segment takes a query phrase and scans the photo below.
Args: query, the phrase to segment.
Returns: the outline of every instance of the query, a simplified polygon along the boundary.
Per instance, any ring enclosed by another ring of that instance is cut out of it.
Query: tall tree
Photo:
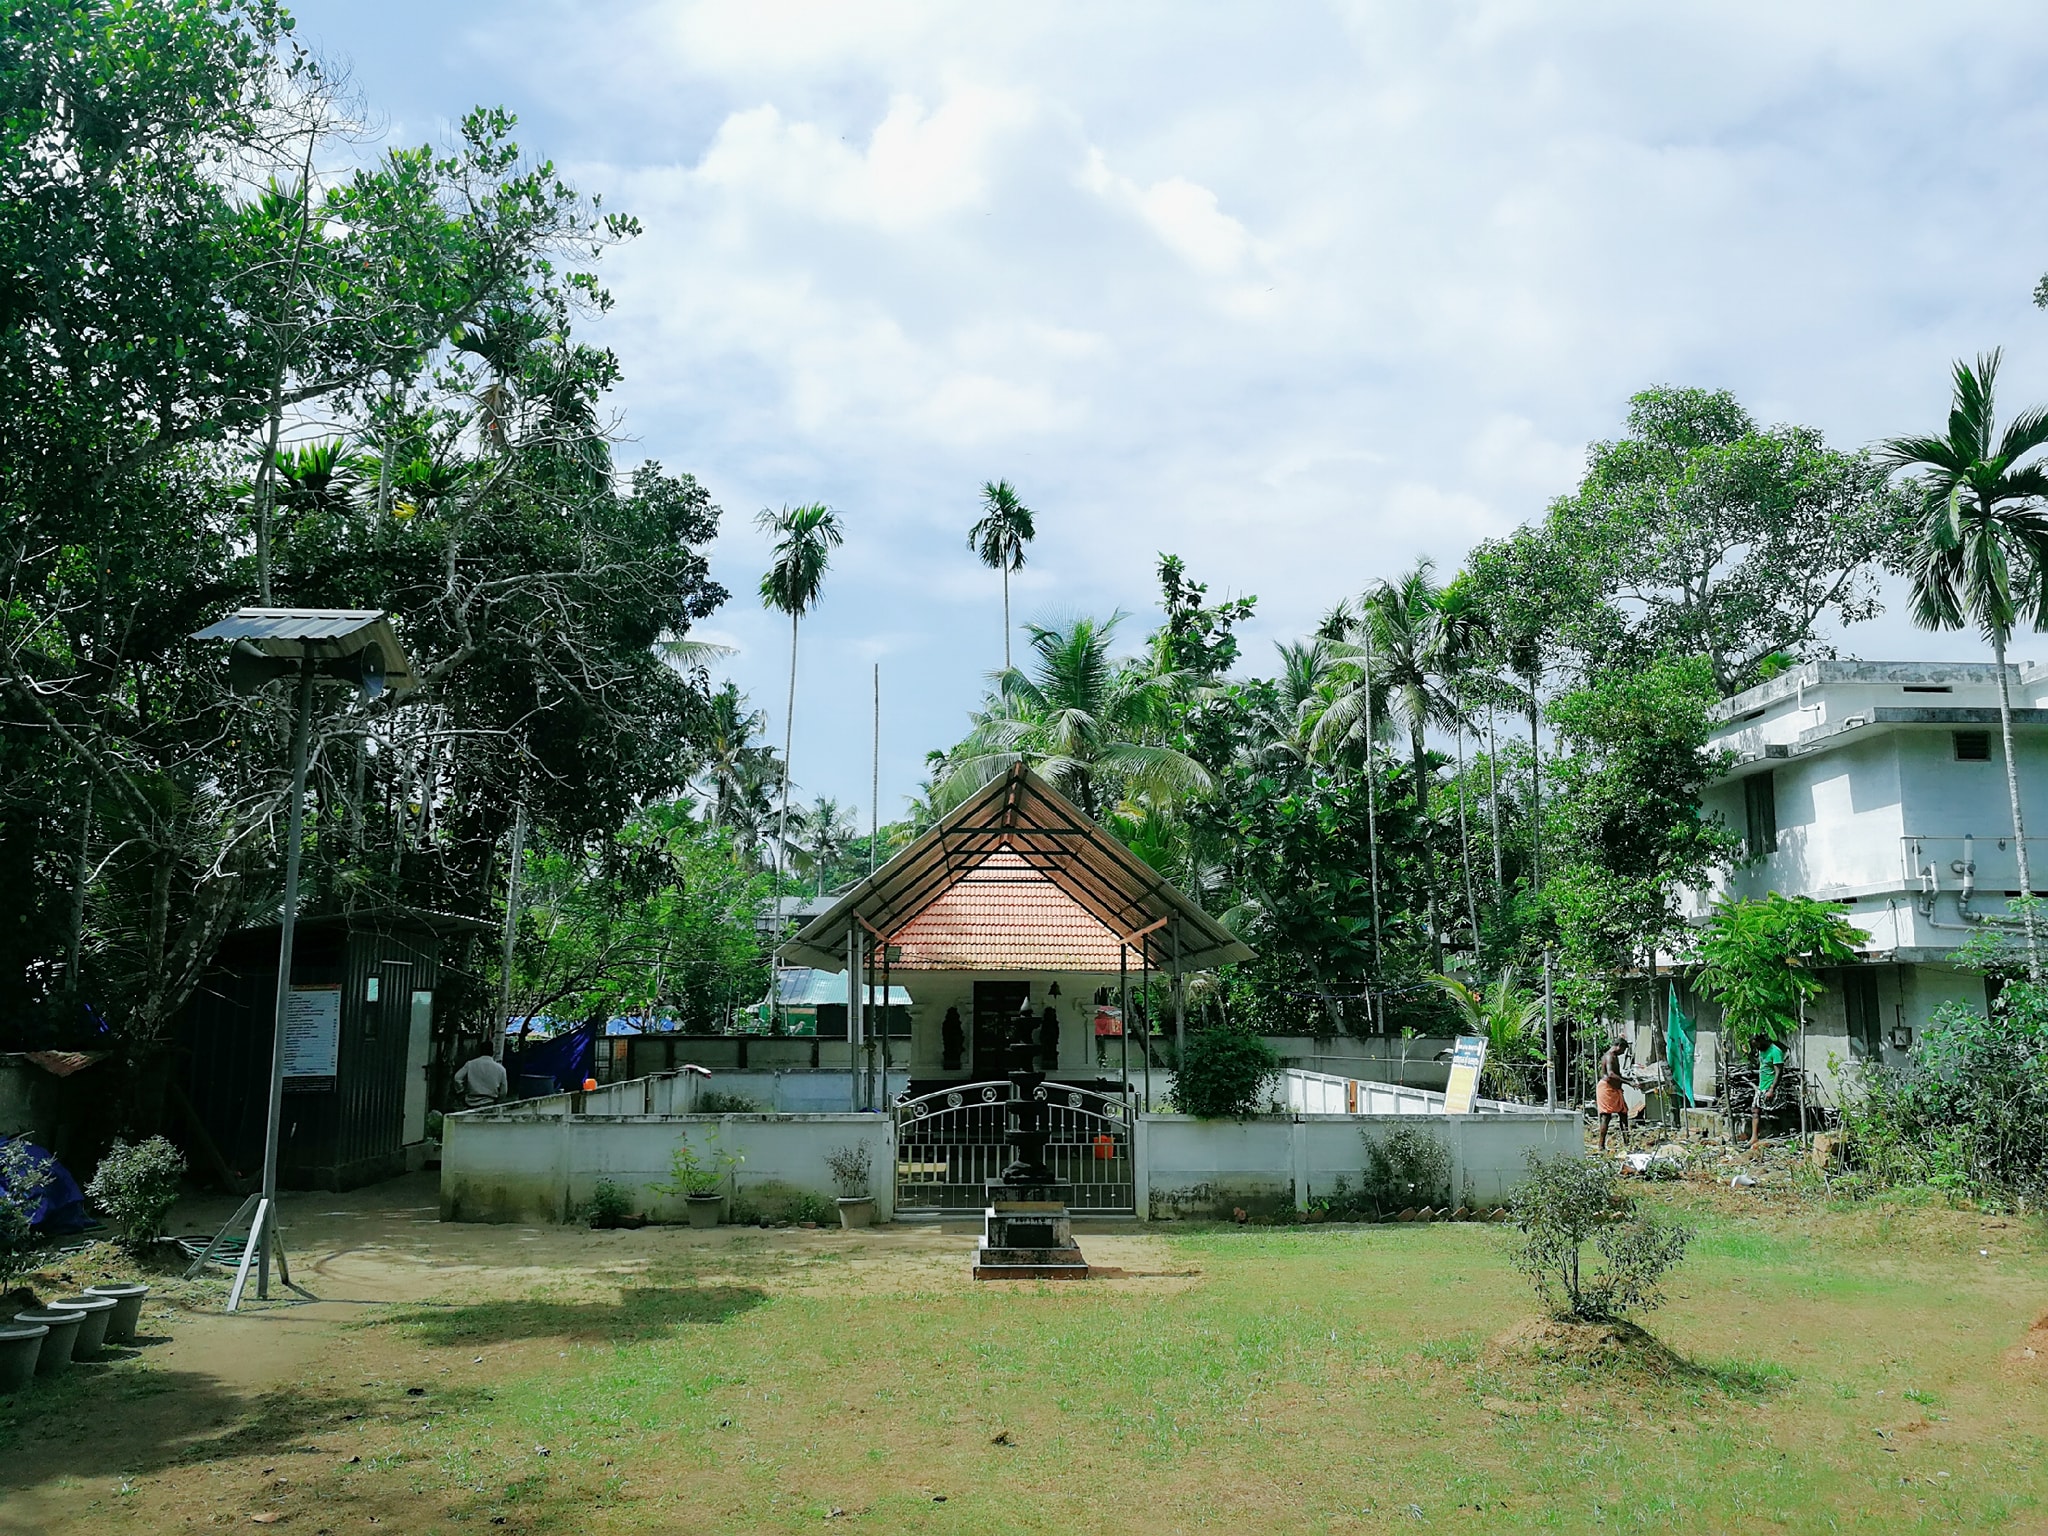
[[[821,503],[776,510],[764,508],[757,516],[757,524],[773,538],[773,559],[758,588],[765,606],[788,615],[791,623],[790,671],[775,857],[778,871],[787,840],[794,706],[796,694],[799,625],[802,615],[818,604],[832,551],[843,543],[843,529],[838,514]]]
[[[1598,590],[1610,610],[1608,621],[1638,654],[1705,655],[1724,695],[1759,681],[1759,665],[1775,652],[1810,653],[1823,620],[1852,624],[1876,613],[1878,564],[1895,546],[1902,507],[1872,456],[1830,449],[1816,430],[1799,426],[1760,426],[1727,391],[1656,387],[1633,396],[1623,437],[1593,445],[1580,487],[1551,506],[1543,533],[1583,569],[1580,581]]]
[[[1024,567],[1027,547],[1035,536],[1034,514],[1006,478],[985,484],[982,493],[983,516],[969,529],[967,544],[986,565],[1002,572],[1004,627],[1004,671],[1012,667],[1009,574]]]
[[[1918,471],[1919,514],[1906,564],[1911,577],[1914,621],[1927,629],[1952,629],[1973,623],[1990,643],[1996,665],[2005,769],[2021,887],[2030,898],[2034,894],[2013,745],[2007,644],[2022,619],[2035,630],[2048,628],[2048,479],[2040,461],[2021,463],[2048,443],[2048,407],[2022,411],[1999,434],[1995,427],[1995,388],[2001,353],[1994,351],[1971,364],[1958,360],[1953,369],[1953,400],[1946,434],[1892,438],[1883,443],[1884,462],[1895,468]],[[2041,983],[2043,961],[2033,902],[2023,904],[2030,982]]]

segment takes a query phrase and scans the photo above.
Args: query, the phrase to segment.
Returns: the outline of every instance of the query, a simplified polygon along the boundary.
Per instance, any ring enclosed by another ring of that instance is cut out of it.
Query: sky
[[[734,597],[696,634],[738,647],[720,666],[784,729],[789,627],[760,606],[761,508],[824,500],[843,514],[848,538],[801,638],[792,772],[801,791],[869,808],[873,667],[881,674],[881,818],[897,817],[931,750],[956,742],[1003,654],[1000,583],[965,547],[984,481],[1007,477],[1037,514],[1038,536],[1012,586],[1017,624],[1123,610],[1129,650],[1156,622],[1156,557],[1177,552],[1214,596],[1257,595],[1245,664],[1258,670],[1334,603],[1426,556],[1448,575],[1473,543],[1533,519],[1576,482],[1588,443],[1617,433],[1631,393],[1656,383],[1731,389],[1761,421],[1812,424],[1841,448],[1942,425],[1952,360],[2003,345],[2007,408],[2048,398],[2048,317],[2030,298],[2047,264],[2048,12],[2012,4],[1784,3],[1065,3],[299,0],[299,38],[349,70],[388,144],[443,142],[470,105],[501,104],[520,116],[520,143],[645,228],[601,265],[617,307],[589,331],[621,358],[622,458],[693,473],[726,513],[712,566]],[[1897,607],[1836,639],[1846,655],[1978,658],[1976,638],[1916,633]]]

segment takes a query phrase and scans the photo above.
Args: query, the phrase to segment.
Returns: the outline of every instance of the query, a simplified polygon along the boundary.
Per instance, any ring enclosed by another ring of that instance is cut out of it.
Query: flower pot
[[[45,1325],[47,1333],[42,1342],[35,1368],[36,1375],[53,1376],[68,1370],[72,1362],[73,1349],[83,1314],[79,1312],[50,1309],[38,1309],[17,1312],[13,1320],[16,1325]]]
[[[712,1228],[718,1225],[721,1217],[724,1197],[718,1194],[694,1194],[686,1197],[687,1223],[693,1228]]]
[[[17,1392],[28,1385],[35,1371],[45,1338],[49,1332],[47,1325],[18,1323],[0,1324],[0,1396]]]
[[[837,1206],[842,1229],[868,1228],[873,1224],[875,1213],[875,1202],[873,1196],[838,1197]]]
[[[140,1282],[86,1287],[83,1294],[90,1297],[112,1298],[117,1303],[109,1318],[105,1338],[107,1343],[133,1343],[139,1330],[140,1307],[151,1287]]]
[[[82,1317],[72,1350],[74,1360],[92,1358],[98,1355],[104,1345],[111,1317],[118,1305],[116,1298],[80,1295],[51,1301],[47,1305],[48,1310],[77,1312]]]

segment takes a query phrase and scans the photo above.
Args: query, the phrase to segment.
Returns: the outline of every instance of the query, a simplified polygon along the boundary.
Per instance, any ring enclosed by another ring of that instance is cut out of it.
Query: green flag
[[[1676,1091],[1688,1105],[1694,1104],[1695,1037],[1693,1024],[1680,1010],[1675,984],[1669,990],[1667,1014],[1666,1053]]]

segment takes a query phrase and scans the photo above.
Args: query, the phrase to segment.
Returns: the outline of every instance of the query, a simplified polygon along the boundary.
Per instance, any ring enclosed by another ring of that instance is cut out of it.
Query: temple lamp
[[[257,1267],[257,1298],[268,1299],[270,1258],[274,1250],[284,1285],[305,1295],[291,1281],[276,1218],[277,1177],[285,1060],[284,1049],[299,889],[310,724],[315,683],[340,683],[354,687],[364,700],[410,691],[418,682],[384,611],[244,608],[190,637],[198,641],[229,641],[228,684],[237,696],[253,696],[281,678],[296,677],[298,698],[291,745],[292,787],[289,801],[285,885],[281,904],[278,974],[274,1011],[269,1100],[261,1184],[201,1253],[186,1274],[195,1275],[246,1218],[249,1228],[226,1310],[238,1311],[252,1263]]]

